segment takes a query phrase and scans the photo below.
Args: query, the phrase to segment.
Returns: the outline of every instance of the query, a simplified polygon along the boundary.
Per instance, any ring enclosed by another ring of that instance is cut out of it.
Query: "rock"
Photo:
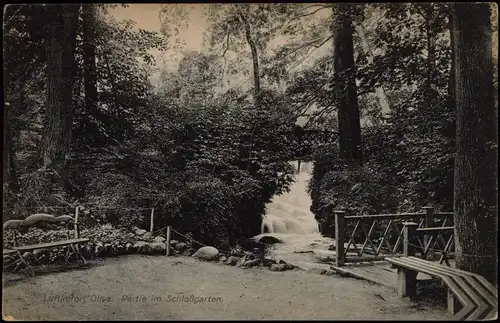
[[[316,246],[319,244],[315,242],[314,242],[309,245],[311,246]]]
[[[263,250],[267,248],[267,244],[257,241],[256,241],[252,238],[248,239],[247,239],[241,242],[241,246],[242,246],[244,250],[252,250],[256,248],[260,250]]]
[[[233,249],[231,252],[231,256],[242,257],[244,256],[244,252],[242,250],[238,249]]]
[[[143,229],[137,229],[135,232],[136,235],[140,236],[144,235],[147,231]]]
[[[181,251],[185,250],[187,248],[187,244],[182,242],[179,242],[181,243],[178,243],[175,245],[175,249]]]
[[[264,267],[269,267],[274,264],[277,264],[276,260],[268,258],[264,258],[262,261]]]
[[[274,264],[270,266],[269,270],[274,271],[285,271],[286,269],[286,264]]]
[[[170,246],[172,246],[172,247],[176,245],[177,243],[178,245],[178,241],[176,240],[171,240],[170,242]]]
[[[284,263],[281,263],[277,264],[273,264],[269,269],[272,271],[283,271],[290,270],[296,268],[295,266],[288,264]]]
[[[336,250],[335,244],[334,246],[333,244],[329,246],[328,249],[328,250],[332,251]]]
[[[280,261],[279,259],[278,264],[287,264],[285,261],[281,260]]]
[[[226,264],[234,266],[239,262],[240,258],[240,257],[235,256],[231,256],[227,259]]]
[[[154,254],[166,254],[166,245],[162,242],[154,242],[149,244],[149,248],[151,253]]]
[[[131,252],[132,250],[133,245],[131,243],[127,243],[125,246],[125,251],[127,252]]]
[[[148,243],[144,241],[136,241],[133,246],[133,250],[137,252],[140,252],[145,250]]]
[[[252,267],[259,265],[260,261],[261,260],[255,259],[251,260],[249,260],[245,261],[244,266],[251,268]]]
[[[161,236],[156,236],[154,239],[155,242],[163,242],[167,239]]]
[[[240,267],[249,259],[245,256],[243,257],[241,257],[236,264],[236,267]]]
[[[216,248],[209,246],[205,246],[200,248],[191,256],[199,259],[208,261],[215,260],[218,258],[219,252]]]
[[[221,263],[225,263],[227,261],[227,257],[223,255],[219,257],[219,262]]]
[[[275,237],[271,236],[262,236],[258,241],[258,242],[266,244],[269,244],[282,243],[282,241]]]
[[[149,240],[153,238],[153,236],[151,232],[146,232],[146,233],[142,235],[142,238],[146,240]]]
[[[246,259],[250,259],[252,260],[256,258],[254,253],[250,252],[244,252],[244,257],[248,258]]]
[[[193,250],[191,249],[187,249],[181,252],[181,254],[185,256],[189,256],[193,254]]]

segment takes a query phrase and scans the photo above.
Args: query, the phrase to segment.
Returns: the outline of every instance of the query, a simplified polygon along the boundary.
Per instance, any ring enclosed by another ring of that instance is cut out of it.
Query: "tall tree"
[[[97,7],[92,4],[84,4],[82,7],[83,29],[83,56],[85,100],[85,106],[87,113],[94,114],[97,107],[98,94],[97,96],[97,78],[96,55],[96,41]]]
[[[75,62],[74,54],[76,41],[77,26],[79,11],[79,5],[58,5],[46,5],[46,21],[45,40],[44,44],[47,64],[47,99],[44,122],[44,131],[41,146],[41,161],[43,166],[54,168],[62,177],[64,182],[68,150],[71,138],[73,109],[72,97],[74,80]]]
[[[352,16],[354,12],[352,5],[344,4],[335,4],[332,8],[333,20],[331,29],[334,39],[334,68],[335,72],[334,77],[335,98],[338,111],[338,123],[339,135],[340,157],[350,161],[361,160],[362,156],[361,145],[361,137],[360,114],[357,96],[356,81],[356,70],[354,58],[353,31]]]
[[[494,283],[497,278],[497,249],[498,243],[497,202],[497,125],[495,115],[493,84],[492,37],[489,4],[456,3],[452,5],[453,25],[456,97],[456,144],[454,198],[456,267],[480,274]]]

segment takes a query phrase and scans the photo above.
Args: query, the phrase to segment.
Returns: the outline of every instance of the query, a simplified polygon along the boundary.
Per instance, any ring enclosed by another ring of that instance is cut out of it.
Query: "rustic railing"
[[[453,228],[453,212],[434,212],[434,207],[423,207],[421,213],[410,213],[346,216],[344,211],[335,211],[335,228],[336,256],[335,260],[336,266],[341,266],[348,262],[357,262],[371,260],[382,260],[388,256],[403,256],[404,222],[414,222],[421,237],[416,238],[416,245],[422,249],[422,255],[428,257],[433,250],[445,249],[447,256],[451,251],[453,238],[449,238],[450,229],[440,230],[431,229],[436,228]],[[412,231],[412,235],[417,235],[417,231]]]

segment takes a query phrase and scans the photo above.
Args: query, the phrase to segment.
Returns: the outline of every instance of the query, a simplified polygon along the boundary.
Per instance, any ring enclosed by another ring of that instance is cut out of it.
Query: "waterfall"
[[[301,162],[300,169],[295,176],[295,181],[291,186],[289,192],[275,197],[266,207],[266,213],[263,217],[261,228],[261,233],[253,238],[258,239],[264,236],[273,236],[284,242],[273,246],[272,253],[279,258],[296,265],[300,265],[304,268],[318,265],[314,262],[320,257],[324,257],[328,254],[333,253],[327,249],[333,243],[332,239],[321,236],[318,224],[313,214],[310,210],[311,200],[307,192],[307,186],[312,174],[313,167],[312,163],[307,163]],[[297,253],[297,251],[304,251],[308,249],[308,253]],[[297,168],[298,162],[293,162],[293,165]]]

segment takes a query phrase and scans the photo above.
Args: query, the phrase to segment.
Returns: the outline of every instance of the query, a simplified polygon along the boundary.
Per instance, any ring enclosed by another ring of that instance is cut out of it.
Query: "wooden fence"
[[[403,256],[404,224],[410,222],[415,223],[415,231],[410,231],[415,237],[415,246],[421,253],[423,257],[429,257],[435,250],[445,250],[445,259],[452,254],[453,244],[453,230],[448,229],[453,227],[453,212],[434,212],[434,207],[423,207],[421,213],[382,214],[372,215],[361,215],[347,216],[345,211],[335,211],[335,245],[336,249],[335,262],[337,267],[352,262],[382,260],[388,256]],[[447,228],[438,230],[431,228]]]

